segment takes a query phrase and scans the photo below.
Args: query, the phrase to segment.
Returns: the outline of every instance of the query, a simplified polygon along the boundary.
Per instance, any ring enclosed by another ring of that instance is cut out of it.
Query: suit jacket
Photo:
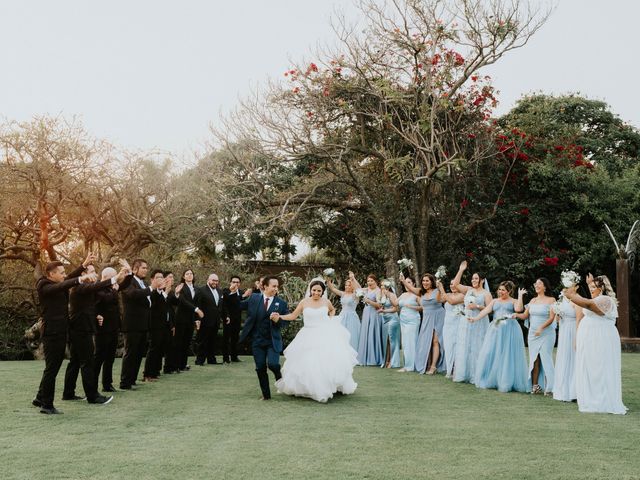
[[[252,294],[249,298],[241,302],[241,308],[247,311],[247,317],[240,337],[239,342],[243,342],[254,335],[259,319],[267,317],[270,317],[271,313],[276,312],[282,315],[289,313],[287,302],[276,295],[266,311],[264,307],[264,297],[262,292]],[[282,352],[283,348],[281,329],[289,323],[287,321],[281,320],[276,323],[270,320],[270,330],[273,347],[276,352]]]
[[[196,295],[196,305],[203,311],[204,316],[201,320],[203,327],[210,327],[219,328],[220,320],[226,318],[225,302],[223,292],[219,288],[215,289],[218,293],[218,304],[216,304],[211,288],[207,285],[203,285],[198,291]]]
[[[44,276],[37,280],[36,285],[44,327],[43,335],[46,336],[50,335],[67,334],[69,319],[69,289],[78,284],[78,277],[84,272],[85,268],[80,266],[69,274],[63,282],[57,283]]]
[[[239,325],[241,317],[241,312],[242,308],[240,304],[244,300],[242,296],[246,290],[239,290],[233,294],[229,288],[225,288],[223,292],[225,300],[225,306],[227,314],[227,317],[229,317],[232,323],[235,323]]]
[[[170,323],[172,320],[169,313],[170,303],[169,297],[165,298],[162,292],[155,290],[151,293],[151,302],[149,322],[149,330],[153,331],[166,329],[172,326]]]
[[[132,277],[134,276],[129,274],[121,286],[121,293],[123,301],[124,312],[122,324],[122,332],[146,332],[149,328],[150,304],[148,297],[152,294],[150,287],[141,288],[137,280]]]
[[[197,316],[195,312],[196,306],[196,299],[199,288],[194,286],[194,295],[192,295],[189,288],[185,283],[179,295],[176,312],[176,323],[189,324],[195,321]]]
[[[103,325],[97,327],[97,334],[117,332],[120,328],[121,319],[121,315],[118,291],[114,290],[110,285],[100,290],[95,294],[96,300],[96,315],[101,315],[103,318]],[[97,318],[94,322],[97,324]]]
[[[89,334],[95,334],[97,325],[96,316],[96,293],[105,288],[112,285],[111,278],[100,282],[86,283],[73,287],[70,292],[70,320],[69,327],[71,331]]]

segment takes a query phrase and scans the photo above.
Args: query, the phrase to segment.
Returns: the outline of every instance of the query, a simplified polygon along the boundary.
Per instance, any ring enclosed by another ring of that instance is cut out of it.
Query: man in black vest
[[[40,408],[40,412],[46,414],[57,414],[62,413],[54,407],[55,380],[65,356],[69,315],[68,311],[69,289],[81,283],[91,281],[92,277],[83,273],[88,265],[92,263],[94,259],[93,255],[89,254],[81,266],[66,276],[64,265],[60,261],[51,262],[45,266],[45,275],[38,280],[36,285],[43,321],[43,333],[42,338],[45,360],[45,367],[38,392],[32,404]]]
[[[96,384],[97,386],[100,372],[102,368],[102,391],[107,392],[114,392],[112,369],[118,344],[118,333],[120,329],[121,317],[119,298],[119,284],[115,283],[96,292],[96,318],[97,328],[95,340],[94,371]],[[107,280],[116,276],[116,270],[110,266],[102,270],[102,280]]]
[[[196,298],[197,307],[204,313],[202,320],[196,320],[196,326],[198,329],[196,340],[197,344],[197,350],[196,365],[203,365],[205,360],[210,364],[217,364],[214,352],[216,339],[221,319],[226,318],[226,315],[223,292],[219,289],[219,277],[214,273],[208,276],[207,284],[201,288]]]
[[[128,276],[122,286],[121,293],[123,301],[124,311],[122,326],[122,330],[124,338],[124,353],[122,363],[120,389],[131,390],[136,380],[145,351],[149,326],[149,318],[151,303],[151,293],[160,286],[157,282],[152,282],[151,286],[147,286],[144,281],[148,271],[148,263],[142,259],[135,259],[132,266],[133,275]]]
[[[97,283],[97,277],[94,265],[87,265],[86,273],[93,276],[94,281],[73,287],[70,293],[70,307],[69,342],[71,357],[66,369],[63,396],[63,400],[78,400],[83,398],[75,395],[75,390],[78,373],[81,372],[83,387],[87,401],[94,404],[108,404],[114,397],[104,397],[98,393],[93,367],[94,345],[94,336],[96,332],[96,292],[104,288],[123,281],[126,275],[127,271],[123,268],[117,276]]]
[[[244,290],[240,289],[241,278],[236,275],[231,277],[229,288],[224,289],[223,292],[227,317],[223,325],[223,363],[240,362],[237,351],[241,322],[241,309],[240,302],[252,294],[252,289]]]

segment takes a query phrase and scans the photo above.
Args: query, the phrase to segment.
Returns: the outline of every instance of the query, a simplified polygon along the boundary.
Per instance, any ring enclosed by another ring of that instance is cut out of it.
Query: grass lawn
[[[44,416],[31,406],[44,364],[38,361],[0,362],[0,478],[5,479],[280,479],[339,479],[488,478],[521,479],[560,478],[567,479],[640,478],[640,354],[623,354],[623,399],[630,411],[626,416],[578,413],[577,406],[539,396],[479,390],[469,384],[455,384],[441,376],[431,377],[374,368],[357,368],[354,376],[360,385],[355,395],[335,398],[327,404],[275,394],[271,402],[259,402],[259,390],[251,357],[243,357],[243,363],[221,366],[194,367],[186,374],[163,376],[159,382],[140,386],[137,391],[119,392],[107,407],[55,400],[64,415]],[[56,398],[61,397],[63,374],[59,374]]]

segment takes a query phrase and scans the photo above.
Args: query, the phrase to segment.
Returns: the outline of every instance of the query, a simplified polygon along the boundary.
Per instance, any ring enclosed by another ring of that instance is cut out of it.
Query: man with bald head
[[[204,365],[205,359],[208,364],[217,364],[214,351],[217,336],[221,320],[226,318],[226,312],[223,292],[219,286],[219,278],[215,273],[211,273],[207,280],[207,284],[200,288],[196,295],[195,301],[196,305],[204,314],[202,319],[196,321],[197,334],[196,339],[197,348],[196,365]]]

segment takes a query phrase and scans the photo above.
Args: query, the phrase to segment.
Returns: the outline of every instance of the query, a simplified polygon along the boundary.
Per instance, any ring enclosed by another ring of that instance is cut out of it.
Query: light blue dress
[[[443,372],[446,370],[445,359],[445,353],[443,341],[443,332],[445,311],[441,303],[436,300],[437,290],[434,289],[430,294],[423,295],[421,299],[421,304],[423,308],[421,323],[417,341],[415,359],[415,368],[418,373],[425,373],[431,366],[432,343],[434,332],[436,332],[440,349],[440,353],[436,367],[437,371]]]
[[[358,349],[360,335],[361,321],[356,311],[357,301],[357,296],[344,293],[340,298],[341,307],[342,305],[340,316],[342,325],[350,332],[350,343],[354,350]]]
[[[400,368],[400,347],[401,343],[400,338],[400,324],[398,314],[394,312],[392,313],[383,313],[381,314],[383,321],[383,356],[384,362],[382,366],[386,363],[387,356],[389,355],[389,364],[391,368]],[[388,298],[383,305],[383,309],[389,309],[393,306],[390,300]],[[386,352],[389,346],[391,352]]]
[[[475,384],[478,388],[489,389],[496,389],[502,392],[508,392],[512,391],[527,392],[527,380],[528,372],[523,333],[516,319],[508,318],[496,323],[497,319],[511,316],[515,310],[512,302],[500,302],[496,300],[493,305],[493,315],[494,321],[489,325],[478,359]]]
[[[400,309],[399,318],[401,330],[402,348],[404,359],[404,368],[408,371],[415,371],[415,354],[418,332],[420,324],[421,316],[419,312],[412,308],[408,308],[406,305],[419,306],[418,299],[414,294],[409,297],[399,297],[399,307]]]
[[[576,394],[575,375],[575,360],[576,354],[575,350],[576,326],[576,313],[575,309],[569,300],[563,297],[560,307],[559,319],[558,344],[556,353],[555,372],[555,382],[553,390],[553,398],[557,400],[565,401],[569,402],[577,398]]]
[[[462,304],[452,305],[448,303],[444,303],[445,315],[443,332],[445,355],[446,373],[448,377],[451,377],[454,369],[454,363],[455,351],[460,321],[464,318],[464,305]]]
[[[380,366],[384,364],[383,345],[383,326],[382,317],[373,306],[366,304],[363,311],[358,348],[358,360],[361,365],[370,366]],[[372,301],[376,301],[376,291],[371,292],[367,290],[366,297]]]
[[[465,295],[464,299],[465,309],[465,317],[460,321],[456,346],[456,352],[454,358],[455,367],[452,379],[456,382],[464,382],[473,383],[475,380],[475,374],[478,357],[480,352],[489,323],[488,316],[483,317],[475,322],[469,322],[466,317],[476,316],[480,311],[476,309],[469,309],[467,305],[474,303],[482,309],[486,306],[484,296],[485,292],[481,291],[477,298],[470,287]]]
[[[552,355],[556,337],[556,325],[554,321],[547,327],[543,331],[540,336],[535,336],[536,330],[548,320],[551,308],[553,304],[530,304],[526,305],[529,310],[529,317],[525,322],[525,326],[529,328],[528,337],[529,363],[528,388],[532,388],[532,374],[536,358],[540,356],[540,369],[538,379],[538,385],[546,392],[553,392],[555,372]]]

